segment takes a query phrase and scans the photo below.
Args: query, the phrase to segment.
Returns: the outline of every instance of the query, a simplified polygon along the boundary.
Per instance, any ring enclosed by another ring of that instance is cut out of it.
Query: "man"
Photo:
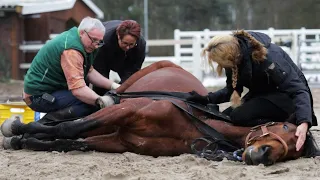
[[[141,36],[141,30],[140,26],[136,21],[130,20],[121,21],[119,20],[115,20],[111,21],[105,22],[102,24],[104,24],[106,31],[103,38],[105,43],[100,49],[94,62],[94,68],[105,77],[109,78],[110,70],[117,72],[121,79],[120,83],[122,83],[128,79],[131,75],[140,70],[145,58],[146,41]],[[102,95],[106,93],[105,89],[94,86],[93,85],[93,89],[97,94]]]
[[[105,89],[115,89],[121,85],[115,83],[104,77],[92,67],[93,61],[96,55],[98,48],[104,44],[103,37],[105,29],[102,23],[97,19],[86,17],[81,22],[78,28],[74,27],[69,30],[62,33],[55,38],[47,42],[39,51],[33,60],[30,68],[25,76],[24,85],[24,100],[29,107],[35,111],[48,113],[38,122],[45,123],[62,120],[79,118],[90,114],[100,109],[96,106],[96,102],[103,102],[106,107],[114,102],[108,97],[100,97],[86,85],[90,83]]]

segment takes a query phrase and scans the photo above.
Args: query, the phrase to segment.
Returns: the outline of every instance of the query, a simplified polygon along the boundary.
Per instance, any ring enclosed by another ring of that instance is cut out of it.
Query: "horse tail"
[[[142,77],[143,77],[148,74],[159,69],[169,67],[179,68],[182,69],[181,67],[177,65],[172,62],[167,60],[162,60],[164,61],[159,61],[148,66],[135,73],[126,80],[120,87],[116,89],[116,93],[122,93],[134,83]]]

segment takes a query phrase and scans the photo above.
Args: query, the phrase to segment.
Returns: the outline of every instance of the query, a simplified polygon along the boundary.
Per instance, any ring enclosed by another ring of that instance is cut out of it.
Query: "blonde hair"
[[[216,70],[219,76],[221,76],[223,68],[231,68],[232,72],[232,86],[234,90],[230,98],[231,106],[235,108],[241,105],[241,97],[235,89],[237,85],[238,73],[238,65],[240,64],[240,60],[242,55],[240,45],[236,36],[242,36],[247,38],[252,47],[252,52],[251,56],[253,61],[258,62],[263,62],[266,58],[267,50],[262,43],[258,41],[248,33],[243,30],[234,32],[232,35],[219,35],[215,36],[210,40],[208,44],[202,51],[201,55],[208,63],[213,71],[214,69],[213,62],[216,62],[218,65]]]

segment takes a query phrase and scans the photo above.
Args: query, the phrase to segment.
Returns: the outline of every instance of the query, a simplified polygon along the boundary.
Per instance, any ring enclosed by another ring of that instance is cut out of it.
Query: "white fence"
[[[289,55],[298,66],[302,69],[310,83],[320,83],[320,29],[307,29],[303,28],[299,29],[278,29],[270,28],[266,30],[253,30],[255,31],[264,33],[270,36],[272,42],[280,45]],[[154,62],[161,60],[169,60],[181,66],[185,69],[194,74],[199,80],[203,81],[205,77],[205,67],[201,60],[200,54],[201,50],[209,41],[213,36],[223,34],[231,34],[233,31],[211,31],[208,29],[201,31],[186,31],[174,30],[174,39],[152,40],[147,40],[147,46],[172,46],[174,49],[174,55],[167,57],[162,56],[158,57],[147,56],[143,65],[146,66]],[[32,45],[20,44],[20,50],[25,51],[38,51],[42,46],[42,44]],[[29,68],[30,64],[21,63],[19,68],[25,69]],[[113,79],[118,79],[117,74],[113,73],[109,76]],[[50,35],[51,39],[56,35]]]
[[[292,59],[304,72],[309,82],[318,84],[320,81],[320,29],[307,29],[303,28],[299,29],[278,29],[270,28],[267,30],[252,30],[254,31],[261,32],[269,35],[273,43],[279,44],[289,55]],[[174,47],[174,56],[166,57],[146,57],[145,64],[150,64],[156,61],[165,59],[170,60],[181,66],[191,72],[199,79],[203,81],[204,79],[205,70],[201,63],[200,52],[202,48],[206,45],[213,36],[224,34],[231,34],[233,31],[211,31],[207,29],[203,31],[186,31],[174,30],[174,40],[167,40],[160,43],[151,40],[147,42],[147,46],[168,46],[170,45]]]

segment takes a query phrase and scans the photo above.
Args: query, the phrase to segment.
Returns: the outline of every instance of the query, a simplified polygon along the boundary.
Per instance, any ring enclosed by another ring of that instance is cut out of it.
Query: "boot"
[[[77,117],[73,111],[73,107],[69,107],[62,109],[52,112],[47,113],[46,115],[41,118],[38,122],[45,125],[49,125],[53,126],[62,122],[75,120],[76,119],[80,118],[82,117]]]

